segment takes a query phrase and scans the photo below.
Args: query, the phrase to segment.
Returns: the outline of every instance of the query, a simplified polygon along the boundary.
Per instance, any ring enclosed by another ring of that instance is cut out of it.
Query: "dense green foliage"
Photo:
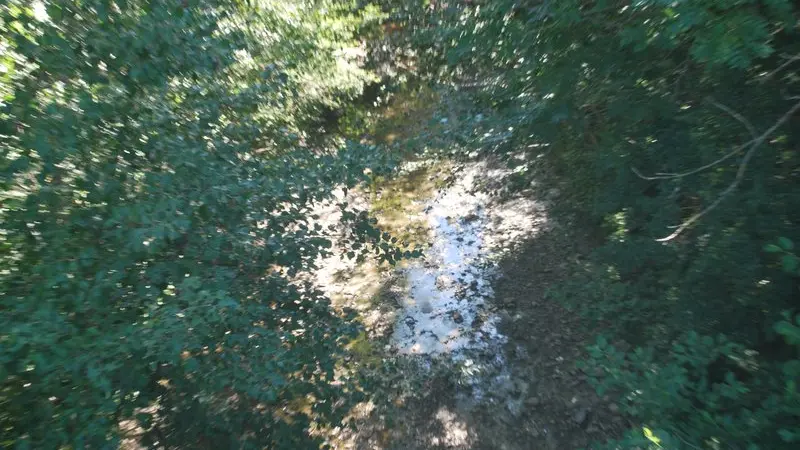
[[[391,167],[381,151],[331,132],[336,117],[375,78],[355,63],[359,38],[376,30],[377,9],[354,0],[120,0],[34,1],[10,0],[0,6],[0,444],[12,448],[115,448],[126,438],[152,448],[313,448],[319,444],[314,431],[336,423],[362,392],[357,378],[339,364],[345,344],[358,335],[358,325],[303,280],[330,247],[329,230],[315,223],[311,205]],[[518,165],[544,161],[561,185],[560,211],[578,215],[604,239],[551,296],[595,321],[599,336],[584,365],[599,391],[611,393],[639,426],[606,448],[790,449],[800,443],[800,296],[798,142],[800,99],[798,5],[791,0],[415,0],[382,0],[398,32],[373,49],[398,60],[420,80],[472,89],[476,103],[468,113],[493,110],[486,120],[464,120],[474,131],[449,137],[458,144],[476,143]],[[405,255],[361,213],[342,203],[352,255],[374,252],[391,261]],[[353,137],[361,133],[355,112],[340,127]],[[514,182],[523,187],[534,170],[519,170]]]
[[[315,448],[309,426],[335,422],[358,392],[353,380],[333,375],[344,342],[358,330],[348,318],[334,314],[324,297],[302,281],[302,276],[332,244],[308,211],[312,202],[328,198],[337,186],[353,186],[386,166],[376,149],[315,131],[325,112],[358,95],[372,77],[348,59],[344,49],[356,46],[358,34],[368,31],[377,11],[345,1],[178,1],[96,0],[32,2],[13,0],[0,6],[0,222],[0,297],[0,444],[10,448],[115,448],[127,434],[139,444],[155,448]],[[343,215],[353,225],[350,242],[359,251],[377,251],[390,259],[401,256],[360,213]]]
[[[798,135],[800,45],[796,3],[789,0],[568,0],[550,1],[476,0],[457,2],[388,2],[397,25],[407,31],[396,41],[400,50],[418,54],[421,76],[473,90],[481,108],[494,108],[498,118],[481,130],[499,136],[489,148],[504,155],[526,151],[531,162],[541,154],[564,183],[559,207],[579,214],[591,226],[604,231],[605,240],[569,281],[551,294],[595,321],[602,336],[591,350],[590,368],[599,389],[615,393],[627,413],[644,426],[609,447],[789,449],[800,443],[800,360],[798,356],[798,276],[792,241],[797,243],[800,205]]]

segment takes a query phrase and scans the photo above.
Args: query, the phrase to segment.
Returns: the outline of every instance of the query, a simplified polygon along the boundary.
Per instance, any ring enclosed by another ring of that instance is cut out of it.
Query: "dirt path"
[[[370,400],[353,409],[351,429],[335,430],[330,437],[331,447],[345,449],[575,449],[617,434],[626,424],[611,404],[595,395],[575,366],[585,346],[586,331],[577,319],[543,296],[546,289],[566,276],[567,260],[587,252],[587,241],[549,217],[548,207],[553,195],[527,188],[514,195],[493,195],[503,190],[514,171],[496,161],[485,159],[456,162],[438,159],[406,163],[396,177],[376,183],[369,192],[351,193],[348,201],[371,211],[383,228],[425,250],[425,257],[392,268],[368,261],[361,264],[336,254],[320,262],[317,282],[337,306],[356,309],[367,331],[352,347],[355,359],[382,380]]]

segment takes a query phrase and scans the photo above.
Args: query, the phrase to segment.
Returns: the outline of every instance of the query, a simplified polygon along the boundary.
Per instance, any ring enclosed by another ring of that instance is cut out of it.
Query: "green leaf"
[[[790,273],[796,273],[799,264],[798,257],[792,254],[786,254],[781,258],[783,270]]]
[[[769,253],[777,253],[782,252],[782,248],[777,245],[773,244],[768,244],[764,246],[764,251],[765,251]]]
[[[790,443],[800,441],[800,432],[795,432],[785,429],[780,429],[778,432],[781,438],[785,442]]]
[[[773,328],[779,334],[784,337],[788,343],[795,345],[800,345],[800,327],[797,326],[787,321],[782,321],[775,324]]]

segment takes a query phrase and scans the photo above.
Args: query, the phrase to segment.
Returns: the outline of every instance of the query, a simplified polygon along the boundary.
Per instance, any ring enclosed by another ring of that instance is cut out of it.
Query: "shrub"
[[[12,448],[112,448],[127,436],[151,448],[315,448],[311,427],[338,421],[349,401],[359,399],[352,379],[335,379],[334,371],[344,343],[358,332],[350,318],[333,312],[325,298],[296,275],[312,269],[316,257],[330,250],[331,242],[309,212],[312,202],[328,198],[336,186],[351,186],[366,179],[364,168],[381,174],[386,159],[373,148],[300,129],[322,102],[357,96],[370,75],[338,57],[336,51],[354,45],[357,31],[373,17],[368,9],[356,9],[348,2],[286,2],[93,0],[28,2],[13,0],[0,7],[2,199],[0,342],[0,442]],[[353,240],[379,245],[380,232],[352,212]],[[377,250],[393,259],[400,251],[385,245]]]

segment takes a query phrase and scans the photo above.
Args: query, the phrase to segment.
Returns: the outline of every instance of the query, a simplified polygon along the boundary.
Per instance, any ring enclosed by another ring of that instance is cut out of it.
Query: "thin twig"
[[[688,171],[680,173],[657,173],[652,176],[645,176],[633,166],[631,169],[636,175],[645,180],[656,180],[680,178],[698,173],[714,166],[726,160],[742,151],[745,148],[753,143],[755,141],[751,140],[735,148],[735,149],[714,161],[710,163]]]
[[[762,82],[768,80],[773,77],[773,76],[787,67],[791,64],[797,61],[800,61],[800,54],[795,55],[781,55],[788,60],[781,64],[778,68],[764,76],[761,80]]]
[[[693,449],[698,450],[702,450],[702,448],[695,445],[691,443],[678,432],[678,431],[674,429],[670,431],[672,431],[672,435],[679,439],[684,445],[685,445]]]
[[[719,205],[725,197],[735,190],[735,189],[741,182],[746,171],[749,162],[757,150],[770,135],[791,118],[792,115],[800,109],[800,101],[791,108],[772,126],[753,141],[751,148],[747,151],[740,164],[735,179],[717,198],[713,203],[697,214],[682,223],[673,233],[666,237],[656,240],[659,242],[666,242],[671,240],[679,235],[695,222],[704,216]]]
[[[695,222],[704,216],[719,205],[726,196],[736,188],[740,181],[747,164],[757,148],[754,144],[749,151],[745,155],[737,173],[737,177],[717,198],[713,203],[699,213],[691,217],[677,227],[676,231],[666,237],[655,240],[661,242],[669,241],[675,238],[679,235]]]
[[[675,179],[695,174],[712,167],[724,161],[737,154],[750,145],[753,144],[758,137],[755,128],[750,121],[731,108],[719,102],[712,98],[708,98],[709,102],[730,115],[745,126],[753,139],[737,147],[730,152],[712,162],[697,168],[687,171],[679,173],[657,173],[652,176],[644,175],[634,167],[630,168],[636,175],[645,180]]]
[[[756,140],[758,137],[758,135],[753,124],[740,114],[729,107],[723,104],[718,102],[713,98],[709,98],[710,103],[729,114],[745,126],[753,139]]]

